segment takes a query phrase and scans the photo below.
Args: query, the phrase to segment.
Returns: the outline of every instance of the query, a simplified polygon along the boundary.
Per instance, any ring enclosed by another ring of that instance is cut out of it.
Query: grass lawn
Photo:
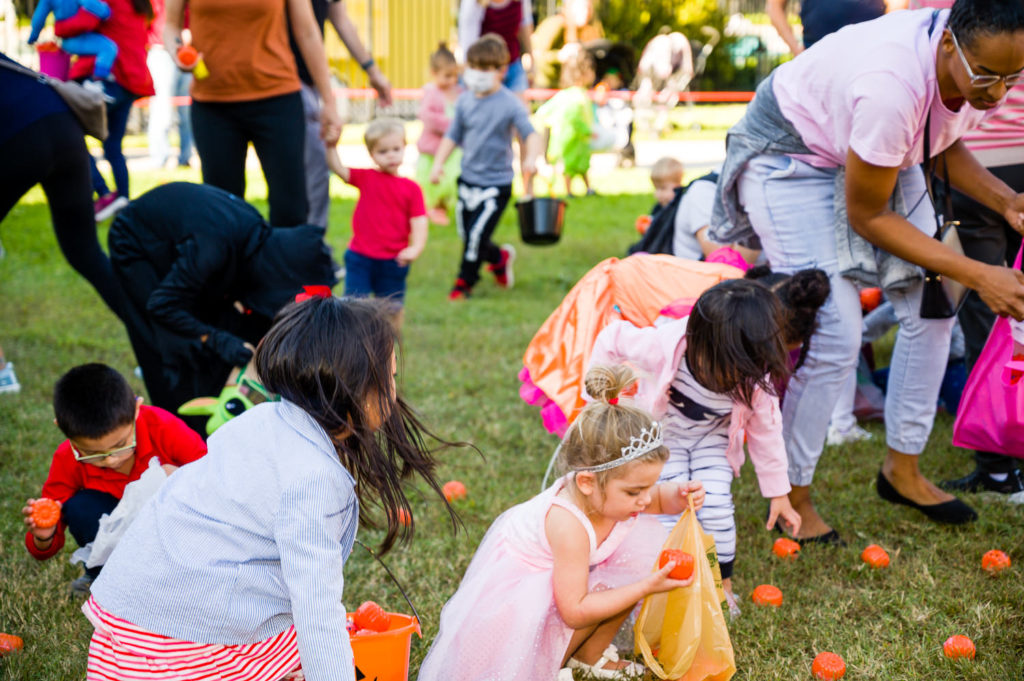
[[[806,547],[798,561],[782,563],[771,554],[772,535],[763,528],[765,507],[749,464],[734,485],[740,546],[734,581],[744,612],[729,624],[741,680],[811,679],[810,664],[817,651],[830,650],[845,657],[848,679],[879,681],[1000,681],[1024,677],[1024,590],[1019,566],[995,580],[980,570],[981,554],[996,547],[1024,561],[1021,527],[1024,510],[981,495],[967,499],[980,511],[980,520],[968,528],[939,527],[910,510],[878,500],[872,485],[884,452],[882,428],[872,423],[872,442],[827,450],[818,469],[816,488],[821,509],[850,543],[846,548]],[[556,440],[542,428],[537,411],[519,400],[517,376],[523,351],[536,330],[577,279],[600,259],[622,253],[634,237],[632,221],[652,203],[644,172],[618,171],[595,181],[600,197],[570,200],[563,242],[543,249],[519,244],[512,210],[507,212],[496,237],[519,247],[515,290],[501,291],[485,278],[471,302],[452,304],[447,299],[461,247],[453,228],[432,228],[429,247],[410,275],[400,383],[406,395],[440,436],[476,443],[483,457],[467,449],[441,453],[441,480],[456,478],[466,483],[470,496],[457,504],[464,528],[454,533],[440,503],[417,486],[409,488],[416,522],[414,540],[384,557],[409,593],[423,619],[423,639],[412,644],[412,679],[437,629],[439,610],[455,589],[483,533],[498,513],[536,493]],[[27,497],[37,495],[61,435],[52,423],[50,396],[55,378],[75,364],[101,360],[119,369],[142,392],[124,330],[90,287],[65,263],[56,246],[41,192],[36,188],[9,214],[0,229],[7,256],[0,264],[0,344],[17,367],[22,393],[0,396],[0,629],[24,637],[25,651],[0,662],[0,679],[82,679],[91,628],[65,590],[80,570],[66,561],[73,546],[48,562],[38,563],[24,550],[20,508]],[[370,598],[397,612],[409,610],[380,567],[357,548],[346,568],[346,602],[351,608]],[[950,447],[951,418],[941,413],[922,466],[936,480],[961,475],[970,467],[968,454]],[[347,241],[354,194],[337,183],[329,236],[339,258]],[[945,660],[940,647],[952,634],[965,634],[976,642],[979,657],[971,662]],[[781,609],[757,609],[749,600],[752,589],[763,582],[781,587],[786,599]],[[198,171],[133,173],[134,194],[169,179],[198,179]],[[859,561],[859,552],[870,543],[882,544],[893,558],[889,569],[873,571]],[[265,212],[261,182],[251,175],[251,199]],[[359,533],[370,546],[378,535],[370,528]]]

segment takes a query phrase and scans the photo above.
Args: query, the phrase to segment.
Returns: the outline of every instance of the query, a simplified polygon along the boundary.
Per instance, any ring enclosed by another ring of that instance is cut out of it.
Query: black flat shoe
[[[930,519],[940,523],[956,525],[971,522],[977,519],[977,513],[969,506],[958,499],[931,505],[925,505],[919,504],[905,497],[897,491],[880,470],[876,482],[876,489],[880,498],[891,503],[905,505],[920,511]]]
[[[795,540],[801,544],[805,544],[812,543],[830,546],[844,547],[848,544],[841,537],[835,529],[831,530],[823,534],[812,537],[804,538],[795,538]]]

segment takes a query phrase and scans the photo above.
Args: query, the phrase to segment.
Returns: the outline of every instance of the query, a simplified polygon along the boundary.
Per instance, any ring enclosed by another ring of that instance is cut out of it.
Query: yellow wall
[[[358,29],[360,36],[395,88],[416,88],[422,86],[429,77],[428,58],[442,39],[452,45],[455,41],[455,28],[458,0],[346,0],[347,13]],[[367,87],[366,76],[352,59],[334,31],[329,26],[326,32],[327,50],[333,73],[351,87]]]

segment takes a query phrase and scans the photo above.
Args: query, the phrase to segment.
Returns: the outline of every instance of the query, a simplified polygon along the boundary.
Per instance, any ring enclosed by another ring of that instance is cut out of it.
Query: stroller
[[[644,47],[637,70],[635,105],[638,119],[647,131],[654,131],[659,137],[667,129],[669,113],[678,103],[682,92],[686,90],[695,79],[703,74],[710,54],[721,39],[721,33],[713,27],[703,26],[700,31],[706,38],[705,42],[691,41],[682,33],[671,31],[666,27]]]

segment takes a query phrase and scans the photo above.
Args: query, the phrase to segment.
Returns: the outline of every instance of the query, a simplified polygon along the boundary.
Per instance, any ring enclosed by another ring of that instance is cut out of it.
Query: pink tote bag
[[[1024,361],[1013,361],[1013,342],[1009,320],[998,316],[983,350],[974,366],[963,391],[953,431],[953,445],[1024,458]],[[1024,245],[1015,260],[1014,269],[1020,269]],[[1018,372],[1017,380],[1012,379],[1012,372]]]

